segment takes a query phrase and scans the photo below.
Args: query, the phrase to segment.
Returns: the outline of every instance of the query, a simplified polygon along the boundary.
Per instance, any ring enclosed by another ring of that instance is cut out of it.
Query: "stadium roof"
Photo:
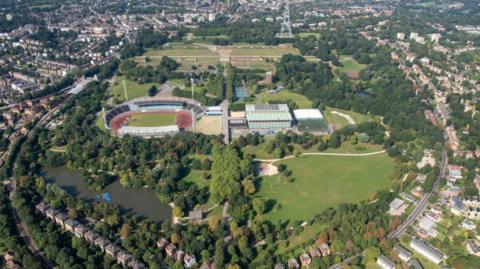
[[[246,116],[248,121],[292,121],[292,117],[290,113],[291,112],[285,111],[265,112],[261,111],[259,112],[247,112]]]
[[[319,109],[298,109],[294,110],[295,119],[323,119],[323,116]]]
[[[284,111],[288,112],[289,110],[288,106],[285,104],[246,104],[245,109],[247,113],[250,112],[271,112]]]

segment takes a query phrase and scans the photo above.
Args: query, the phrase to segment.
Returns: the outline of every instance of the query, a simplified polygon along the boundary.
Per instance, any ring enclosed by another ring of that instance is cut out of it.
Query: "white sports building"
[[[323,119],[324,118],[322,114],[319,109],[295,109],[294,112],[295,118],[298,120],[319,119]]]

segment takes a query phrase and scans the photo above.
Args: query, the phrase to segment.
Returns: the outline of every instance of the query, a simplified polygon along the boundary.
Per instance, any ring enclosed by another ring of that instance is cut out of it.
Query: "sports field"
[[[204,116],[199,120],[197,121],[196,126],[196,132],[202,133],[208,135],[218,135],[222,133],[222,123],[223,117],[221,116]]]
[[[177,114],[173,113],[137,113],[131,115],[128,122],[128,126],[141,127],[148,127],[163,126],[176,125],[176,118]]]
[[[213,65],[230,62],[235,66],[241,68],[256,68],[266,70],[273,70],[274,64],[269,60],[277,60],[285,54],[294,54],[299,55],[299,50],[290,45],[284,45],[272,46],[245,44],[236,44],[229,46],[216,46],[211,44],[207,42],[202,42],[190,44],[178,43],[172,43],[165,46],[160,49],[147,51],[144,55],[135,58],[135,60],[141,64],[150,65],[155,65],[159,64],[163,56],[167,56],[175,59],[181,65],[180,70],[191,70],[193,66],[201,70],[207,70],[209,65]],[[307,57],[310,59],[314,60],[314,57]]]
[[[125,101],[130,100],[134,98],[148,95],[148,89],[155,85],[157,89],[161,86],[157,83],[148,83],[140,84],[134,81],[126,79],[124,76],[117,76],[112,86],[111,91],[113,98],[119,101]]]
[[[350,156],[304,156],[279,162],[287,165],[287,169],[292,171],[295,179],[292,183],[278,175],[270,177],[264,177],[260,182],[258,195],[268,199],[271,210],[263,216],[274,223],[280,219],[284,221],[308,220],[329,207],[335,207],[342,203],[356,203],[370,199],[380,190],[387,189],[390,184],[389,177],[393,173],[395,164],[393,159],[389,158],[386,153],[376,155],[356,157]]]
[[[286,90],[281,90],[280,92],[274,93],[263,92],[256,95],[256,97],[255,102],[260,103],[268,103],[274,101],[282,101],[293,100],[299,107],[300,108],[311,108],[312,106],[312,101],[308,99],[308,98],[301,94],[293,92]]]

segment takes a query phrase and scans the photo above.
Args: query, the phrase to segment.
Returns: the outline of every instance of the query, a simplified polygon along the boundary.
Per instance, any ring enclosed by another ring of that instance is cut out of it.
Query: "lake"
[[[171,219],[171,208],[167,205],[161,204],[153,190],[148,188],[132,189],[127,189],[121,186],[118,180],[112,183],[99,192],[94,191],[88,188],[86,182],[80,177],[80,172],[63,167],[56,168],[43,168],[44,175],[48,183],[56,183],[64,189],[69,194],[76,198],[85,198],[89,200],[96,200],[98,195],[108,192],[111,197],[111,202],[120,206],[123,214],[130,214],[136,216],[143,216],[154,221],[159,222],[164,220]]]

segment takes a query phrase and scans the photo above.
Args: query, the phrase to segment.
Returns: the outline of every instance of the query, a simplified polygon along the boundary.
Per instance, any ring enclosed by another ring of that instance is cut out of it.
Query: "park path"
[[[278,159],[253,159],[256,161],[260,162],[273,163],[284,160],[295,158],[301,156],[310,156],[314,155],[325,156],[335,156],[356,157],[363,157],[375,155],[382,154],[386,152],[385,150],[381,150],[381,151],[372,152],[368,153],[331,153],[319,152],[307,153],[303,153],[298,156],[293,155]]]
[[[356,125],[356,123],[354,119],[349,115],[336,111],[331,111],[331,114],[337,115],[344,118],[344,119],[348,121],[350,125]]]

